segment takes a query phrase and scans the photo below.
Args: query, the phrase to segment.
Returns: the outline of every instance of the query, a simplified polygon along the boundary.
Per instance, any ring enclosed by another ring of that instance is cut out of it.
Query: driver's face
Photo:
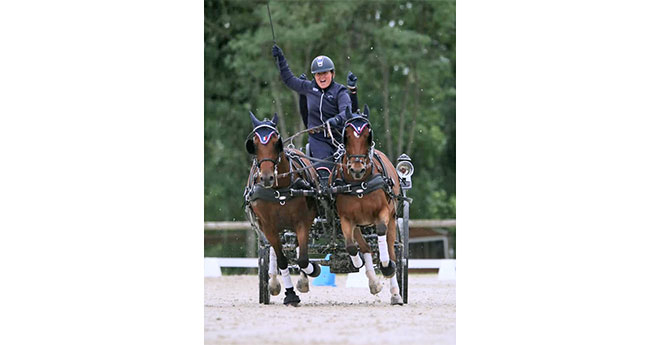
[[[314,77],[317,84],[318,85],[323,89],[327,88],[330,84],[335,75],[334,71],[324,71],[326,72],[321,72],[314,74]]]

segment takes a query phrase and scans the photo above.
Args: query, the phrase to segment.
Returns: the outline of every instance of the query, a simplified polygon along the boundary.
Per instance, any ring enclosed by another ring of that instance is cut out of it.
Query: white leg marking
[[[351,259],[354,266],[355,267],[361,267],[363,263],[362,260],[359,255],[354,255],[356,256],[350,256]]]
[[[399,288],[398,283],[396,279],[396,275],[394,275],[394,276],[390,278],[390,283],[391,301],[390,305],[403,305],[403,299],[399,292]]]
[[[364,257],[366,271],[370,271],[375,272],[374,267],[372,255],[371,253],[366,253],[363,255]]]
[[[278,270],[277,267],[277,259],[276,254],[273,248],[274,247],[270,247],[269,260],[269,267],[268,271],[269,275],[277,275]]]
[[[392,295],[400,294],[399,293],[399,289],[398,282],[396,278],[396,273],[393,277],[389,278],[390,282],[390,291]]]
[[[384,236],[378,236],[379,257],[381,264],[386,268],[389,264],[390,259],[387,244],[386,235],[382,235]]]
[[[310,263],[308,263],[307,267],[303,268],[302,267],[300,268],[301,270],[302,271],[309,275],[309,274],[313,273],[313,265]]]
[[[281,276],[282,274],[283,284],[285,288],[285,289],[294,287],[293,286],[292,281],[290,276],[288,268],[281,270],[280,268]]]
[[[375,272],[372,255],[371,253],[364,253],[365,269],[365,273],[369,281],[369,285],[370,291],[374,295],[378,293],[382,290],[383,285],[378,279]]]

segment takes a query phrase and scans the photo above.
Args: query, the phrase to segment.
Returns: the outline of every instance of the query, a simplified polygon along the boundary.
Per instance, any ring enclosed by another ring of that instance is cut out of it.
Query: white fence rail
[[[258,266],[258,258],[237,258],[227,257],[221,258],[207,257],[204,258],[205,268],[205,277],[215,277],[222,276],[221,268],[226,267],[257,268]],[[439,279],[444,280],[455,280],[455,259],[409,259],[409,269],[438,269]]]
[[[230,267],[253,268],[258,268],[258,258],[245,258],[225,257],[221,258],[207,257],[205,258],[205,264],[216,265],[220,267]],[[409,269],[435,269],[440,267],[444,259],[409,259]]]
[[[204,230],[250,230],[251,228],[249,221],[211,221],[204,223]],[[409,227],[430,228],[441,228],[456,227],[456,219],[450,219],[443,220],[433,219],[418,219],[409,221]]]

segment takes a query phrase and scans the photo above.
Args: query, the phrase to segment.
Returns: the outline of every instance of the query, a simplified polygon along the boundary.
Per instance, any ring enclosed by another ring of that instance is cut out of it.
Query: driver
[[[311,71],[314,81],[303,80],[294,76],[287,63],[281,48],[274,44],[272,54],[277,60],[281,77],[285,85],[299,94],[306,96],[306,103],[308,112],[307,121],[307,128],[312,128],[324,124],[328,124],[339,133],[343,127],[347,112],[351,112],[351,101],[348,89],[339,83],[334,82],[335,72],[334,64],[330,58],[322,55],[315,58],[311,64]],[[312,157],[327,160],[327,162],[313,162],[323,184],[326,185],[333,165],[333,154],[337,149],[328,133],[322,132],[318,132],[309,134],[310,153]],[[336,140],[341,140],[339,135],[334,135]]]

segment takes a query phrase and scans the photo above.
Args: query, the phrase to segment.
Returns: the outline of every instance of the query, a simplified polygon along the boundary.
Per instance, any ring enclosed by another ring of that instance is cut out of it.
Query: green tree
[[[311,59],[320,54],[331,56],[336,66],[336,81],[345,85],[347,71],[352,70],[358,77],[360,105],[369,104],[377,148],[385,153],[394,161],[403,151],[412,157],[415,166],[414,187],[409,195],[415,199],[411,209],[411,218],[455,218],[455,84],[455,1],[414,2],[410,1],[339,1],[335,2],[271,1],[270,6],[277,43],[283,50],[294,74],[309,73]],[[297,105],[298,95],[286,88],[281,81],[271,54],[272,34],[264,1],[205,1],[204,33],[205,37],[205,123],[204,138],[205,160],[205,220],[243,220],[242,195],[251,161],[244,148],[245,136],[252,130],[247,111],[252,111],[260,117],[271,116],[275,112],[279,113],[281,134],[287,136],[303,128]],[[294,143],[300,148],[307,138],[301,138]]]

